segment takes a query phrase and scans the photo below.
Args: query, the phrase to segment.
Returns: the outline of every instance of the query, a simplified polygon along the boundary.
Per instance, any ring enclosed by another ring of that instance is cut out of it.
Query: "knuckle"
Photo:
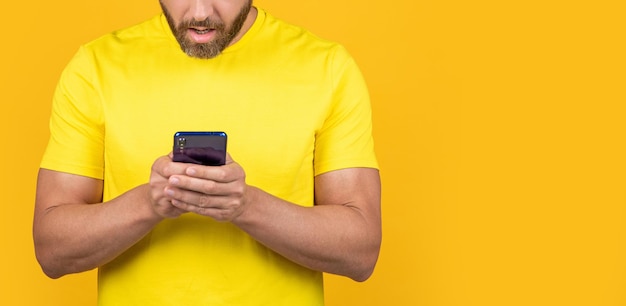
[[[228,204],[227,209],[230,213],[231,212],[237,211],[241,205],[239,201],[234,199]]]
[[[238,187],[236,189],[236,195],[240,197],[241,197],[245,194],[245,190],[246,188],[244,184],[240,184],[242,185],[238,185]]]
[[[159,166],[156,165],[156,162],[155,164],[155,171],[165,177],[169,177],[171,172],[171,164],[166,164]]]
[[[203,194],[199,197],[198,201],[198,205],[203,208],[210,205],[211,201],[211,199],[209,195]]]
[[[231,214],[229,210],[221,210],[219,213],[219,219],[217,220],[224,221],[230,221],[230,218]]]
[[[228,175],[226,170],[222,168],[221,168],[217,171],[216,172],[216,176],[219,181],[223,181],[227,179]]]
[[[214,191],[216,187],[216,183],[213,181],[205,181],[203,184],[202,188],[201,190],[206,194],[212,194]]]

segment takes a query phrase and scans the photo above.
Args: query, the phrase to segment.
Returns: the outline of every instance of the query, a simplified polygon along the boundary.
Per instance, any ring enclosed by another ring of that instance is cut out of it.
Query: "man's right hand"
[[[152,203],[152,207],[155,213],[163,218],[175,218],[187,212],[172,205],[170,198],[166,196],[165,189],[169,184],[169,176],[177,174],[184,174],[189,164],[172,162],[172,154],[158,158],[152,165],[149,184],[150,188],[150,198]]]
[[[102,202],[104,182],[100,179],[43,169],[39,172],[33,224],[33,236],[37,258],[44,272],[51,278],[57,278],[67,274],[80,272],[96,268],[105,264],[117,257],[140,240],[165,218],[175,218],[186,212],[173,206],[164,193],[170,175],[184,173],[189,164],[171,162],[171,157],[163,156],[155,161],[152,167],[149,183],[138,186],[106,202]]]

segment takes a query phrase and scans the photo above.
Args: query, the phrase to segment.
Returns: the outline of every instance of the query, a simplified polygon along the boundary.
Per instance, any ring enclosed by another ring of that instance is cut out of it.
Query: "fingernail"
[[[169,180],[170,184],[175,185],[177,185],[179,183],[179,179],[175,177],[171,177]]]
[[[197,171],[195,170],[197,169],[192,168],[188,168],[187,170],[187,174],[190,175],[195,175]]]
[[[165,191],[166,195],[171,196],[175,195],[174,194],[174,191],[170,189],[166,189]]]

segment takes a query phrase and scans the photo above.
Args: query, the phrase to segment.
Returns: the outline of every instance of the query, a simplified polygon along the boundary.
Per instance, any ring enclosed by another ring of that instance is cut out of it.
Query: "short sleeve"
[[[332,103],[323,126],[318,132],[316,136],[314,168],[316,175],[337,169],[359,167],[378,168],[374,150],[374,143],[372,133],[372,118],[370,100],[368,90],[363,77],[354,60],[343,47],[339,46],[335,50],[331,63],[332,77]]]
[[[101,179],[103,179],[104,163],[104,125],[101,97],[96,86],[96,75],[91,55],[83,46],[68,64],[62,73],[54,94],[50,122],[50,138],[40,166],[47,169]]]

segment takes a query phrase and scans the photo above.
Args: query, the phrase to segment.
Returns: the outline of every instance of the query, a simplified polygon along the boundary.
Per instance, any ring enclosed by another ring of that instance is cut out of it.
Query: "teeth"
[[[194,29],[195,32],[199,34],[205,34],[209,32],[208,28],[207,30],[202,30]]]

